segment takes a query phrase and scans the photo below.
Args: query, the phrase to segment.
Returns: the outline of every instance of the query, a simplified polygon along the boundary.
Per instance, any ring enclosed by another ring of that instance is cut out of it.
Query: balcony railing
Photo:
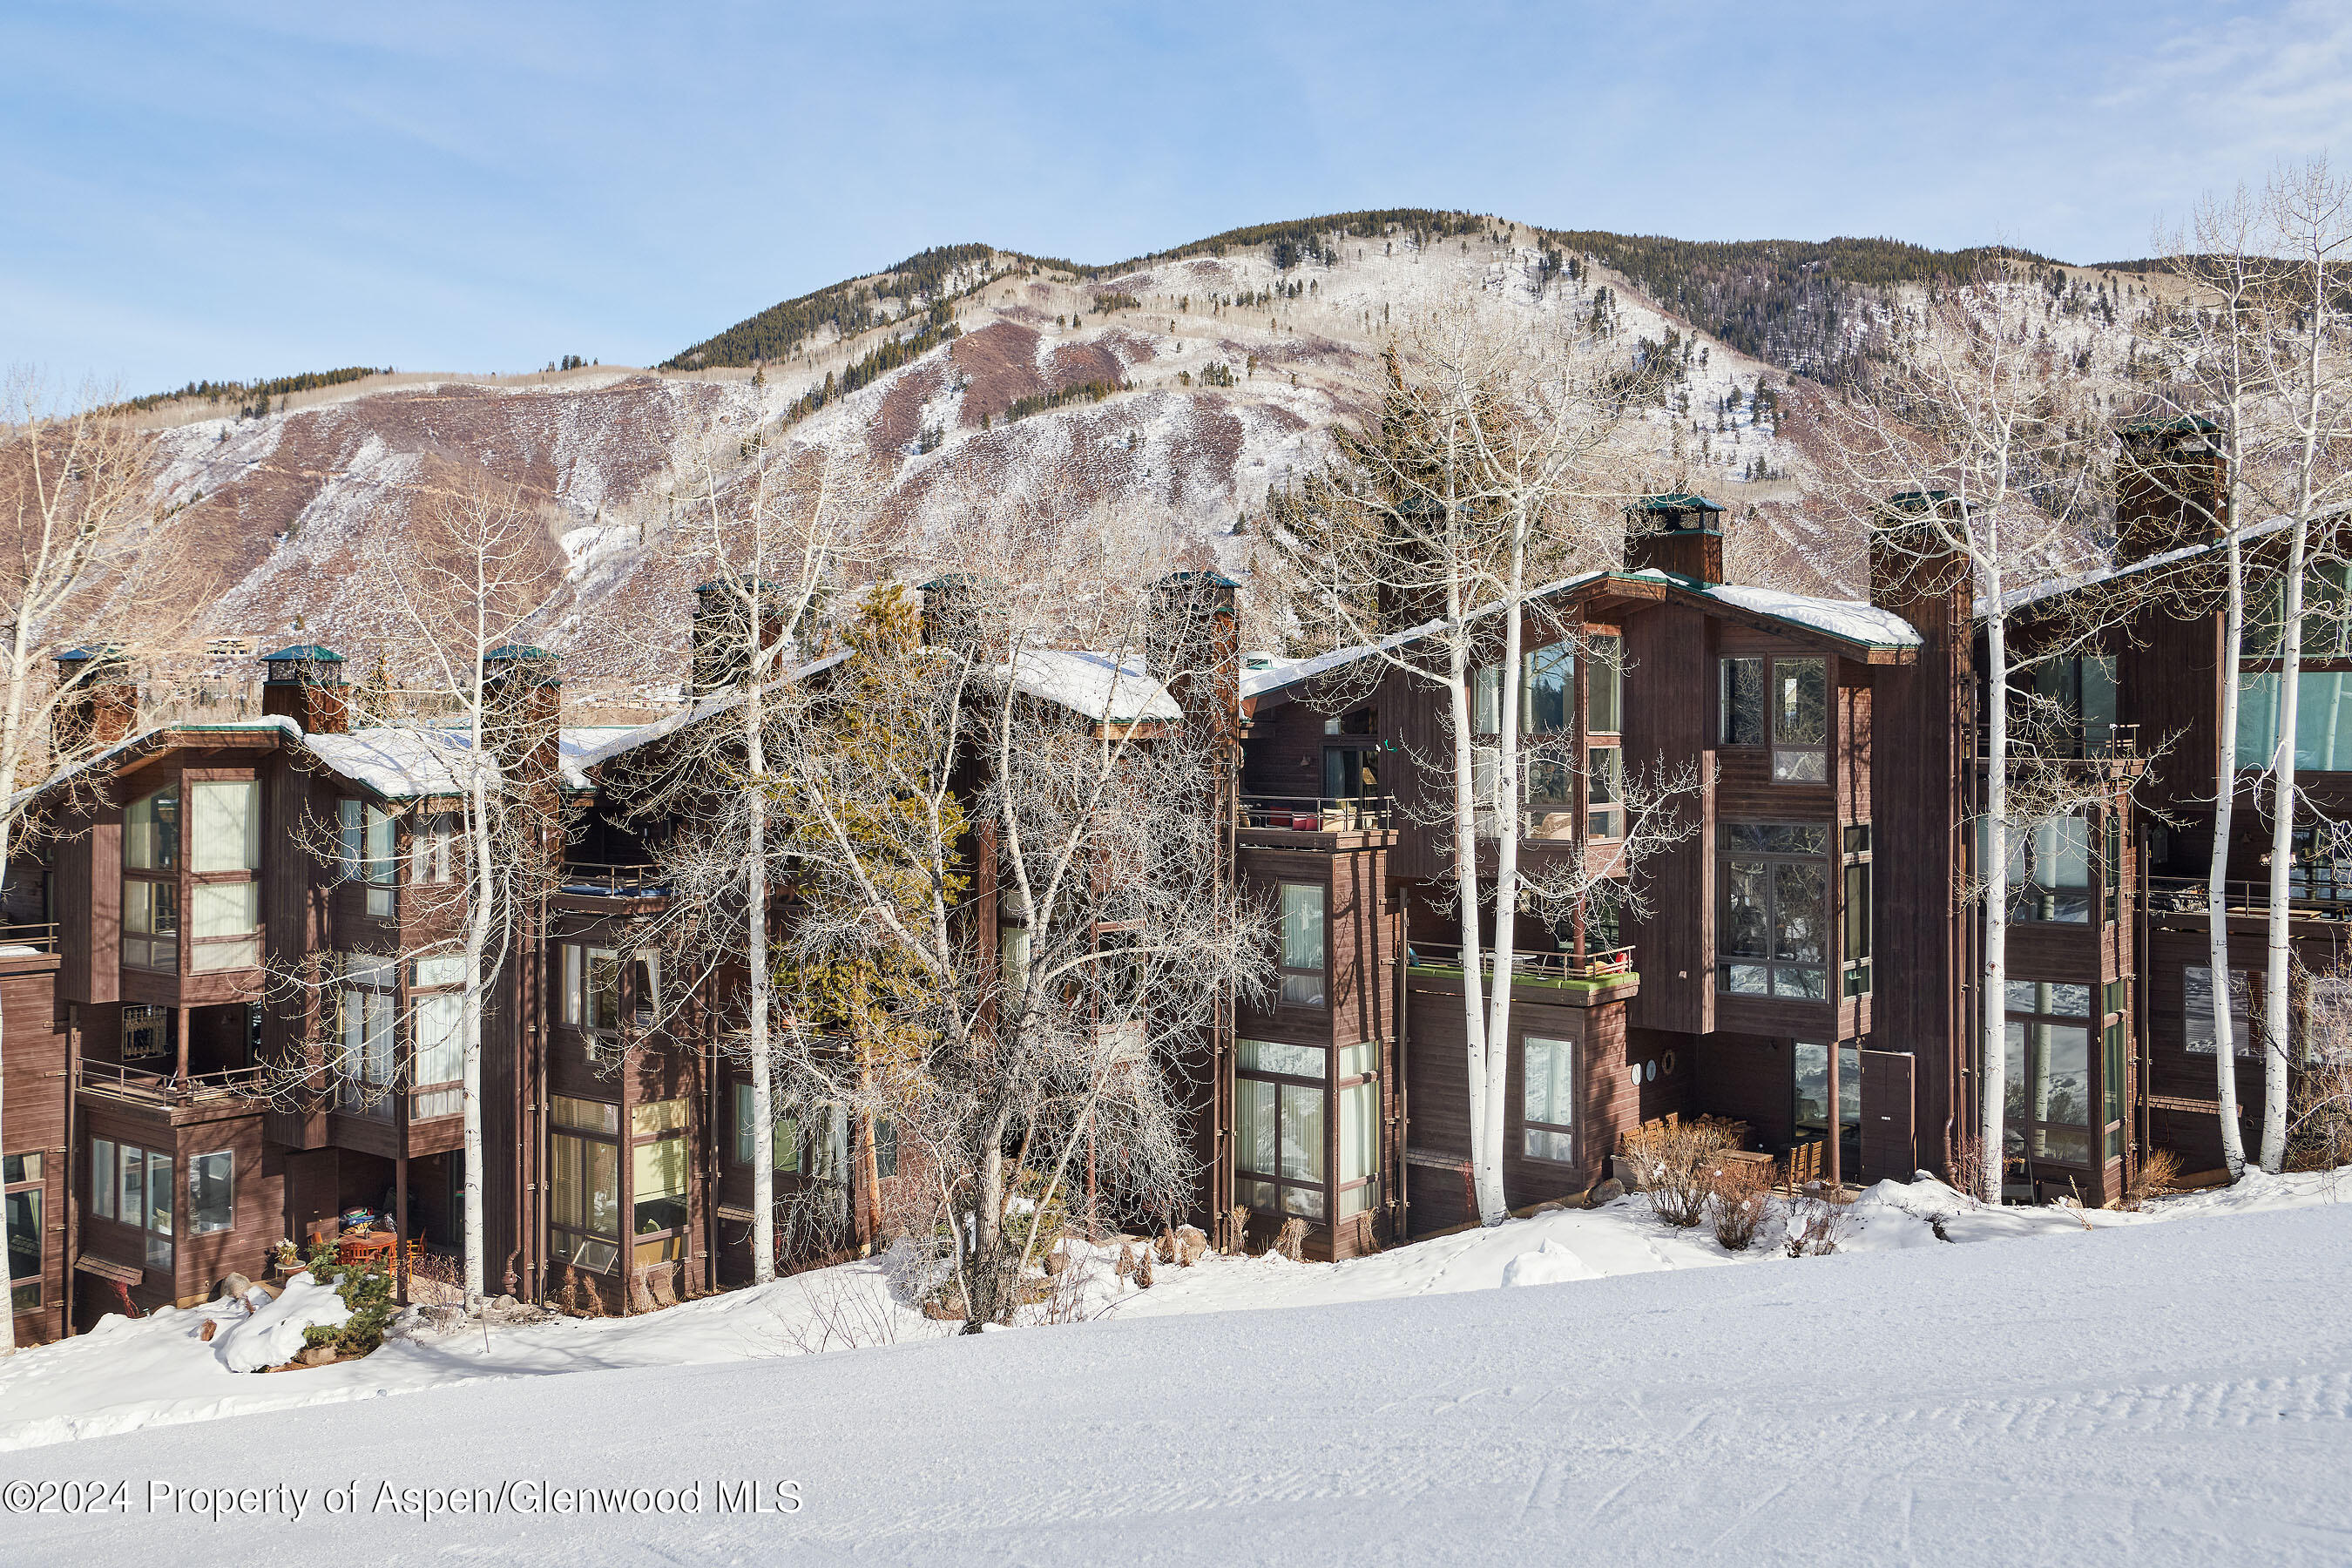
[[[1626,945],[1588,949],[1580,961],[1570,952],[1513,950],[1514,984],[1592,984],[1633,973],[1634,947]],[[1408,945],[1408,967],[1421,973],[1459,975],[1464,972],[1461,945],[1415,941]],[[1496,955],[1482,950],[1480,956],[1482,974],[1493,974]]]
[[[1240,800],[1241,826],[1245,829],[1328,833],[1377,830],[1390,827],[1393,815],[1392,802],[1387,797],[1313,797],[1244,795]]]
[[[2352,875],[2341,878],[2325,868],[2290,873],[2289,912],[2316,919],[2352,921]],[[2203,877],[2151,876],[2148,879],[2147,905],[2156,913],[2201,913],[2210,907],[2210,885]],[[2223,884],[2223,908],[2228,913],[2257,915],[2267,912],[2270,894],[2268,881],[2230,880]]]
[[[561,869],[561,889],[567,894],[620,898],[656,897],[667,892],[667,881],[660,867],[642,864],[625,865],[566,860]]]
[[[58,952],[58,925],[54,922],[44,923],[0,925],[0,958],[28,956],[35,953],[53,953]]]
[[[263,1099],[264,1070],[257,1068],[236,1068],[185,1077],[104,1062],[84,1061],[80,1086],[86,1090],[130,1104],[160,1108],[219,1104]]]

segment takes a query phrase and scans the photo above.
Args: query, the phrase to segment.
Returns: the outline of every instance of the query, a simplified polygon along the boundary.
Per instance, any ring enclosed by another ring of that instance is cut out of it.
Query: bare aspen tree
[[[1520,716],[1530,602],[1579,563],[1619,563],[1618,510],[1635,477],[1612,439],[1664,367],[1646,367],[1576,327],[1504,330],[1465,307],[1438,311],[1391,347],[1379,429],[1343,437],[1339,460],[1275,505],[1268,568],[1285,582],[1301,639],[1313,649],[1365,647],[1359,680],[1393,676],[1445,691],[1450,753],[1415,760],[1439,800],[1429,815],[1448,830],[1453,901],[1460,931],[1474,1190],[1482,1224],[1508,1217],[1502,1174],[1516,914],[1525,906],[1568,906],[1625,886],[1634,860],[1671,841],[1672,802],[1696,786],[1696,779],[1637,778],[1628,788],[1634,821],[1617,863],[1601,876],[1557,869],[1529,882],[1518,852],[1520,805],[1529,754]],[[1481,743],[1473,680],[1493,665],[1495,742]],[[1545,624],[1544,631],[1591,658],[1579,626]],[[1481,871],[1480,842],[1495,839],[1495,871]],[[1586,757],[1546,760],[1581,775]],[[1491,915],[1491,960],[1480,923]]]
[[[2299,796],[2296,787],[2300,669],[2305,640],[2305,574],[2313,556],[2315,523],[2352,497],[2352,330],[2346,291],[2352,287],[2352,184],[2333,175],[2324,157],[2274,176],[2263,196],[2273,247],[2294,269],[2283,332],[2277,345],[2279,509],[2290,524],[2280,613],[2281,662],[2270,773],[2272,841],[2269,859],[2263,1009],[2264,1077],[2261,1164],[2269,1173],[2283,1170],[2288,1125],[2292,973],[2291,879]]]
[[[173,540],[166,520],[150,502],[151,473],[142,438],[88,388],[78,399],[58,402],[30,372],[11,372],[0,409],[0,868],[9,868],[40,838],[56,803],[36,803],[32,786],[85,763],[120,738],[88,722],[85,710],[100,681],[130,682],[140,661],[167,651],[179,621],[166,595],[147,593],[148,578],[165,563]],[[79,680],[57,679],[58,658],[79,646],[90,651]],[[0,1354],[14,1352],[14,1314],[9,1313]]]
[[[1959,570],[1971,586],[1983,627],[1986,721],[1977,873],[1958,893],[1981,904],[1983,954],[1979,973],[1979,1110],[1986,1201],[2000,1201],[2006,1140],[2006,942],[2011,918],[2008,878],[2029,852],[2021,835],[2072,815],[2075,803],[2060,772],[2035,768],[2032,749],[2013,732],[2011,689],[2031,663],[2092,646],[2095,624],[2076,617],[2067,633],[2029,654],[2011,648],[2014,623],[2036,609],[2041,591],[2063,584],[2088,564],[2084,527],[2093,491],[2092,432],[2100,426],[2061,348],[2042,334],[2043,317],[2032,286],[1995,271],[1929,297],[1875,381],[1849,387],[1826,416],[1832,469],[1843,502],[1878,543],[1919,571]]]
[[[787,784],[778,766],[779,684],[824,650],[818,618],[845,566],[871,553],[877,479],[863,450],[839,446],[772,450],[762,434],[740,441],[712,429],[698,446],[689,481],[694,546],[712,574],[698,591],[689,720],[673,734],[607,766],[607,776],[628,817],[669,825],[656,850],[670,904],[639,936],[678,958],[673,973],[702,978],[741,973],[745,994],[740,1007],[722,1002],[727,1048],[745,1063],[751,1093],[753,1188],[752,1280],[762,1284],[776,1277],[775,1123],[778,935],[772,929],[774,884],[785,862],[789,835],[778,814]],[[699,988],[690,983],[670,988],[678,1003]]]
[[[1143,668],[1150,604],[1130,586],[1149,574],[1032,539],[987,560],[1003,576],[946,576],[927,589],[921,643],[885,597],[839,679],[802,683],[784,764],[803,901],[793,940],[803,966],[877,954],[893,972],[875,995],[890,1010],[893,1055],[878,1071],[814,1016],[784,1041],[787,1079],[837,1104],[866,1097],[921,1148],[934,1184],[938,1230],[953,1236],[952,1269],[968,1331],[1012,1319],[1026,1263],[1054,1238],[1039,1233],[1090,1132],[1117,1129],[1123,1205],[1146,1213],[1180,1205],[1195,1173],[1185,1135],[1186,1047],[1212,1025],[1220,996],[1259,984],[1269,966],[1264,911],[1242,905],[1228,887],[1213,768],[1231,763],[1192,732],[1161,685],[1180,671]],[[999,929],[976,929],[976,888],[993,883]]]
[[[435,946],[461,957],[464,1289],[470,1308],[488,1294],[483,1202],[482,1042],[485,1014],[512,952],[521,921],[551,881],[561,852],[556,696],[548,655],[520,643],[537,611],[551,544],[542,521],[519,492],[484,475],[469,474],[454,486],[426,497],[396,559],[387,559],[378,577],[402,632],[393,660],[427,714],[405,725],[421,762],[448,783],[457,801],[463,869],[446,898],[457,933]]]

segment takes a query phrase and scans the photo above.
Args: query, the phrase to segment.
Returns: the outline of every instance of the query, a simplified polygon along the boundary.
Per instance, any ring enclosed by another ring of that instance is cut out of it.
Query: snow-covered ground
[[[1727,1255],[1702,1233],[1666,1231],[1635,1202],[1514,1222],[1336,1267],[1216,1259],[1118,1296],[1101,1280],[1093,1323],[954,1340],[900,1304],[878,1264],[826,1271],[635,1320],[560,1323],[398,1343],[352,1364],[263,1376],[229,1373],[185,1312],[22,1353],[0,1371],[1,1480],[105,1482],[98,1517],[14,1513],[0,1558],[31,1561],[125,1550],[221,1552],[298,1539],[275,1521],[194,1519],[172,1488],[293,1488],[308,1493],[305,1549],[551,1562],[716,1561],[1736,1562],[2346,1561],[2352,1517],[2339,1478],[2352,1438],[2352,1212],[2321,1178],[2256,1179],[2139,1215],[1973,1209],[1933,1184],[1877,1188],[1859,1203],[1840,1256]],[[702,1488],[698,1499],[591,1518],[529,1511],[540,1494],[509,1486]],[[404,1488],[500,1488],[481,1519],[402,1512]],[[721,1513],[719,1486],[797,1482],[799,1513]],[[358,1481],[357,1511],[327,1512],[326,1490]],[[796,1354],[849,1341],[897,1340],[849,1354]]]

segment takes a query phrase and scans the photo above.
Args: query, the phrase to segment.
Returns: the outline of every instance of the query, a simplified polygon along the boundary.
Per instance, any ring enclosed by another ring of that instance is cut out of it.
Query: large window
[[[187,784],[191,809],[190,969],[197,973],[252,967],[260,962],[258,872],[260,855],[259,785],[254,780],[195,780]]]
[[[1826,660],[1820,657],[1728,657],[1720,661],[1718,743],[1727,747],[1771,746],[1771,777],[1777,782],[1820,783],[1827,782],[1828,694]]]
[[[1316,1007],[1326,1006],[1326,889],[1320,885],[1285,883],[1280,886],[1280,994],[1283,1005]]]
[[[2004,1102],[2004,1135],[2007,1156],[2084,1166],[2093,1163],[2091,1052],[2091,985],[2012,980],[2006,984],[2006,1084]]]
[[[341,859],[343,878],[363,883],[365,889],[364,912],[373,917],[390,919],[397,914],[395,832],[396,819],[374,803],[347,798],[340,802]]]
[[[1575,1105],[1574,1051],[1570,1042],[1529,1037],[1524,1040],[1524,1152],[1529,1158],[1570,1163],[1575,1159]]]
[[[463,1109],[464,1050],[463,996],[457,992],[425,994],[415,999],[412,1010],[415,1055],[413,1119],[420,1121],[459,1114]]]
[[[1720,992],[1812,1000],[1826,998],[1828,829],[1818,826],[1727,824],[1721,828],[1723,905],[1717,937],[1717,983]]]
[[[2092,826],[2084,817],[2070,815],[2031,825],[2012,824],[2009,831],[2008,896],[2011,921],[2029,922],[2089,923],[2092,911]],[[1979,818],[1979,864],[1990,864],[1990,818]]]
[[[1325,1136],[1328,1064],[1325,1047],[1243,1040],[1237,1042],[1235,1092],[1235,1201],[1257,1212],[1299,1215],[1319,1221],[1327,1215]]]
[[[631,1109],[633,1265],[640,1267],[681,1258],[688,1224],[688,1100],[678,1099],[637,1104]]]
[[[738,1164],[751,1165],[756,1158],[756,1127],[753,1086],[750,1084],[734,1085],[734,1159]],[[795,1118],[779,1113],[772,1121],[773,1167],[778,1172],[797,1173],[801,1165],[800,1136]]]
[[[2352,772],[2352,673],[2305,671],[2297,673],[2294,761],[2298,772]],[[2273,672],[2242,675],[2235,746],[2237,766],[2244,770],[2268,767],[2278,724],[2283,677]]]
[[[2212,1055],[2218,1053],[2212,995],[2212,972],[2208,965],[2189,965],[2183,968],[2184,1045],[2189,1054]],[[2233,1058],[2252,1058],[2259,1055],[2252,1021],[2252,971],[2233,969],[2229,972],[2229,1013]]]
[[[1574,653],[1570,644],[1554,644],[1523,655],[1522,710],[1522,733],[1537,736],[1570,733],[1573,728]]]
[[[398,963],[392,956],[346,952],[340,961],[336,1076],[338,1106],[347,1111],[381,1115],[388,1114],[388,1097],[395,1066]]]
[[[180,901],[180,796],[176,783],[133,801],[126,812],[123,839],[122,921],[122,962],[128,967],[166,973],[177,972],[179,962]]]
[[[2031,679],[2034,703],[2011,705],[2021,721],[2012,737],[2013,742],[2046,756],[2100,758],[2112,754],[2116,712],[2116,660],[2104,655],[2044,659],[2032,667]]]
[[[189,1230],[192,1235],[215,1234],[232,1229],[234,1221],[234,1152],[224,1151],[191,1156],[187,1167]]]
[[[1338,1212],[1342,1218],[1371,1209],[1378,1201],[1381,1167],[1381,1106],[1378,1079],[1380,1044],[1370,1040],[1340,1048],[1336,1057],[1339,1146]]]
[[[594,1271],[609,1271],[617,1261],[620,1210],[618,1105],[552,1095],[549,1108],[551,1173],[550,1213],[552,1257]]]
[[[6,1156],[0,1166],[0,1186],[5,1186],[5,1226],[12,1313],[36,1310],[42,1305],[44,1246],[43,1157],[38,1152]]]
[[[1587,731],[1591,735],[1615,735],[1622,728],[1622,653],[1619,636],[1596,634],[1588,637],[1591,653],[1587,677]]]
[[[167,1152],[151,1150],[98,1138],[92,1141],[90,1214],[144,1234],[143,1266],[169,1270],[173,1263],[173,1159]]]
[[[562,1021],[593,1035],[616,1032],[631,1018],[638,1027],[651,1026],[658,1015],[658,955],[650,952],[625,953],[615,949],[568,942],[562,945]]]
[[[435,813],[412,817],[410,833],[409,880],[415,885],[448,884],[454,880],[462,865],[463,848],[459,837],[460,818],[456,813]]]

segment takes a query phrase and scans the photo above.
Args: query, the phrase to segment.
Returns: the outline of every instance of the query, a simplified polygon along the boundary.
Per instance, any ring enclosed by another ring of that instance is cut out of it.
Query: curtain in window
[[[1236,1164],[1243,1169],[1270,1175],[1280,1170],[1276,1134],[1278,1085],[1260,1080],[1241,1078],[1235,1081],[1236,1101]]]
[[[259,789],[254,781],[207,781],[195,783],[191,789],[191,816],[193,831],[192,868],[197,872],[252,871],[259,868]]]
[[[2352,674],[2300,672],[2294,758],[2297,771],[2352,773]],[[2239,768],[2267,768],[2278,718],[2281,677],[2273,673],[2242,676],[2235,751]]]

